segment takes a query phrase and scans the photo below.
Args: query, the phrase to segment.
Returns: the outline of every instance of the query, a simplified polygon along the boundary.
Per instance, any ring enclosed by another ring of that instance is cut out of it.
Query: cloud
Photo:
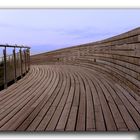
[[[70,37],[76,40],[79,39],[77,40],[82,39],[93,39],[93,42],[95,39],[95,41],[101,38],[109,37],[113,35],[111,34],[116,34],[118,33],[114,31],[110,31],[103,29],[99,28],[101,29],[94,27],[83,27],[85,28],[68,29],[61,29],[57,30],[57,34],[58,33],[61,35],[65,36]]]
[[[46,31],[50,30],[50,31],[53,29],[46,27],[37,27],[26,25],[16,24],[4,23],[0,23],[0,28],[4,28],[17,29],[15,30],[19,29],[17,30],[21,29],[19,30],[33,31],[38,31],[38,32],[42,31]]]

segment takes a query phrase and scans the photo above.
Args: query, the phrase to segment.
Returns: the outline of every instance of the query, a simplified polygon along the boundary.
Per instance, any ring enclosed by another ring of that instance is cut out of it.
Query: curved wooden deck
[[[81,45],[32,56],[31,61],[32,66],[30,71],[25,77],[6,89],[0,92],[0,131],[8,130],[23,131],[140,131],[140,28],[139,28],[115,37],[93,43],[85,44]]]
[[[0,92],[0,131],[8,130],[25,131],[91,131],[134,131],[140,129],[140,97],[131,90],[117,82],[105,74],[100,72],[95,68],[86,67],[82,66],[64,65],[36,65],[32,66],[30,71],[25,77],[14,84],[7,89]]]

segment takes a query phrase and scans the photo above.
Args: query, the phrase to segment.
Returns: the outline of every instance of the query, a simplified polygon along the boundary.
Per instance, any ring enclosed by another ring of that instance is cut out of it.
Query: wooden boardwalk
[[[111,78],[105,74],[100,72],[93,68],[79,66],[67,65],[34,65],[29,72],[25,77],[14,84],[7,89],[0,92],[0,131],[10,130],[19,131],[136,131],[140,129],[140,97],[131,90],[121,84],[116,82]]]
[[[31,59],[31,69],[28,74],[16,83],[4,90],[0,92],[0,131],[14,130],[15,131],[139,131],[140,129],[140,28],[131,31],[105,40],[71,47],[32,56]]]

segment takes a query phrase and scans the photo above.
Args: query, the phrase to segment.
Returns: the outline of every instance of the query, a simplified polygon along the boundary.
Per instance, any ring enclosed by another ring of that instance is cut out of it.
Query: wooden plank
[[[56,87],[58,84],[59,79],[59,75],[57,72],[56,76],[57,76],[55,80],[52,81],[54,82],[50,82],[49,79],[46,83],[46,87],[47,87],[45,91],[44,92],[48,93],[46,97],[44,98],[43,99],[33,111],[33,112],[30,113],[30,114],[26,119],[17,129],[18,130],[23,130],[27,129],[28,125],[29,127],[31,122],[32,124],[32,122],[37,116],[44,106],[48,100],[49,100],[53,93],[56,88]]]
[[[92,71],[96,73],[96,75],[100,75],[99,74],[103,76],[104,77],[106,78],[104,80],[108,83],[110,84],[108,85],[112,85],[111,86],[115,92],[111,92],[111,94],[115,101],[120,111],[120,113],[121,113],[124,120],[129,130],[138,130],[138,129],[137,125],[136,125],[128,111],[126,106],[124,106],[124,102],[123,104],[121,97],[117,96],[120,95],[120,90],[119,93],[115,85],[115,84],[114,80],[113,82],[112,79],[111,79],[105,75],[103,75],[100,73],[96,71],[95,72],[92,68],[91,72]]]
[[[84,86],[84,82],[79,73],[78,79],[80,83],[80,100],[78,112],[77,120],[76,127],[76,131],[85,131],[86,127],[85,121],[86,123],[86,117],[85,119],[86,115],[86,95]]]
[[[89,81],[91,84],[92,85],[91,88],[93,100],[95,113],[95,122],[96,130],[99,131],[105,131],[106,129],[105,125],[104,118],[102,110],[101,105],[97,91],[96,86],[95,88],[95,84],[94,81],[93,83],[94,79],[90,77],[87,78],[91,79]]]
[[[62,86],[62,76],[60,72],[59,74],[59,82],[56,89],[55,90],[47,102],[45,102],[45,104],[41,110],[40,110],[38,114],[29,126],[28,125],[27,131],[32,131],[36,130],[37,126],[39,125],[41,121],[44,117],[47,111],[50,107],[51,105],[54,101],[57,96],[58,93]],[[48,117],[51,116],[50,114]],[[45,127],[45,125],[42,126]],[[49,111],[52,112],[54,111]],[[53,109],[55,109],[54,107]],[[43,131],[43,128],[42,129]]]
[[[57,107],[56,106],[56,110],[49,123],[45,130],[49,130],[50,131],[55,130],[56,127],[58,123],[60,117],[64,109],[64,107],[66,103],[66,101],[69,95],[70,85],[70,80],[71,80],[68,73],[64,73],[66,76],[66,81],[67,79],[64,92],[62,97]]]
[[[2,127],[0,129],[9,129],[9,125],[10,127],[12,123],[13,125],[13,121],[15,125],[15,119],[17,123],[18,122],[17,119],[18,118],[19,120],[24,118],[25,116],[24,115],[26,115],[28,112],[27,112],[28,108],[29,110],[33,108],[30,108],[31,104],[35,102],[35,100],[39,98],[40,95],[38,91],[44,86],[45,85],[43,85],[41,80],[39,80],[38,85],[36,88],[35,87],[33,91],[32,89],[32,98],[27,98],[27,100],[23,101],[23,103],[18,106],[18,110],[17,108],[15,109],[4,118],[0,123],[2,126],[6,121],[6,124]],[[22,115],[22,118],[19,117],[21,114],[25,114],[23,115]],[[14,115],[15,116],[10,120],[9,119]],[[9,121],[9,123],[7,123],[7,121],[8,119]],[[45,80],[42,78],[41,76],[42,80]],[[27,113],[24,112],[26,110]],[[13,114],[17,114],[15,115]]]
[[[1,108],[0,113],[1,113],[5,110],[6,110],[12,105],[16,103],[21,99],[23,99],[23,97],[26,98],[24,97],[31,95],[29,94],[30,95],[26,94],[30,91],[26,92],[28,91],[25,89],[31,88],[29,87],[33,85],[32,80],[37,80],[37,77],[39,76],[34,76],[34,79],[32,79],[28,82],[27,80],[27,82],[24,86],[23,84],[23,88],[19,88],[21,87],[18,88],[20,89],[15,91],[14,89],[14,93],[12,92],[14,94],[10,94],[13,96],[8,95],[10,96],[7,96],[7,98],[2,100],[1,103],[0,110]],[[35,83],[34,84],[35,86]]]
[[[127,87],[128,86],[122,85],[120,86],[119,82],[113,81],[111,77],[108,76],[107,71],[102,71],[95,68],[101,68],[105,65],[95,67],[91,65],[93,64],[83,63],[85,64],[80,66],[64,65],[46,65],[34,66],[32,69],[32,74],[30,73],[29,77],[14,85],[13,85],[8,89],[2,92],[0,96],[0,130],[16,130],[39,131],[43,130],[50,131],[93,131],[112,131],[116,130],[120,131],[135,130],[139,130],[140,126],[140,97],[137,95],[132,95],[136,93]],[[76,63],[72,60],[70,60],[72,64]]]
[[[114,93],[113,89],[106,83],[108,82],[105,82],[103,77],[98,76],[98,77],[100,80],[100,85],[102,83],[105,85],[102,85],[102,90],[103,90],[107,101],[109,106],[114,119],[116,125],[118,130],[128,130],[122,117],[119,111],[115,102],[115,100],[113,100],[112,93]]]
[[[28,79],[30,82],[30,78],[31,80],[33,76],[34,77],[38,71],[38,68],[32,67],[31,71],[28,73],[27,74],[27,75],[17,82],[18,83],[13,84],[9,87],[7,88],[9,89],[0,91],[1,95],[0,93],[0,101],[1,101],[5,98],[11,96],[9,95],[13,95],[15,92],[12,91],[15,90],[19,90],[18,87],[21,86],[21,89],[24,85],[25,84],[26,86],[26,79],[28,83]]]
[[[58,107],[59,102],[61,99],[63,95],[64,89],[65,91],[66,79],[66,75],[64,74],[62,74],[61,79],[63,76],[64,79],[63,80],[62,87],[61,85],[62,89],[61,87],[58,93],[60,94],[57,94],[57,96],[51,105],[52,106],[48,106],[50,107],[46,109],[45,112],[46,112],[45,115],[36,129],[38,131],[45,130],[45,129],[47,126],[49,122],[52,117],[53,113],[54,114],[54,110],[55,112],[57,105]],[[49,111],[50,109],[53,110],[52,112],[51,110],[51,114]]]
[[[91,82],[87,76],[82,72],[82,74],[84,78],[85,79],[86,79],[85,87],[86,93],[86,131],[95,131],[95,112],[94,105],[92,97],[92,91],[91,87],[93,86]]]
[[[76,127],[76,121],[78,114],[79,101],[80,93],[80,83],[78,79],[78,75],[76,71],[74,74],[75,76],[75,80],[76,84],[74,96],[70,112],[67,122],[65,130],[68,131],[74,131]]]
[[[119,110],[120,110],[120,112],[129,130],[138,130],[138,128],[134,121],[133,120],[126,107],[126,105],[125,107],[121,99],[118,95],[121,93],[119,92],[118,92],[116,87],[114,85],[114,81],[111,81],[111,79],[107,80],[108,79],[106,76],[106,79],[103,79],[108,83],[109,83],[114,90],[114,91],[110,93],[112,93],[112,97],[114,98]]]
[[[69,73],[71,78],[70,86],[69,95],[67,99],[66,104],[61,115],[58,123],[55,130],[58,131],[64,131],[65,129],[65,128],[68,118],[72,103],[73,99],[75,86],[74,75],[71,73]]]

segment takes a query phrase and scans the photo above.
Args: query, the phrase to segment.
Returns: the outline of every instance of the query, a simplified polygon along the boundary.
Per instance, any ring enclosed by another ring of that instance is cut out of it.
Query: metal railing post
[[[17,79],[17,75],[16,66],[16,59],[15,46],[13,50],[14,62],[14,71],[15,79],[14,79],[16,83]]]
[[[22,55],[22,51],[21,47],[19,51],[20,53],[20,60],[21,72],[21,78],[23,75],[23,64]]]
[[[3,50],[3,56],[2,60],[3,66],[3,80],[2,78],[3,82],[2,85],[0,85],[1,86],[4,86],[4,89],[7,88],[8,84],[9,86],[13,80],[14,80],[16,83],[20,75],[21,79],[25,73],[26,74],[30,69],[30,47],[26,46],[10,45],[6,44],[8,45],[0,45],[0,47],[1,47],[5,48]],[[7,48],[14,48],[13,50],[13,54],[7,56]],[[19,48],[20,49],[18,53],[16,53],[16,48]],[[13,68],[14,66],[14,69],[11,69],[11,67]],[[25,60],[25,64],[24,66],[24,62]],[[13,75],[14,73],[14,77],[13,79]],[[20,65],[19,63],[20,61]],[[19,69],[20,67],[20,71]],[[22,50],[23,49],[25,50]]]
[[[24,50],[24,54],[25,62],[25,74],[27,71],[27,63],[26,65],[27,61],[26,54],[26,50]]]
[[[7,64],[6,55],[6,47],[5,45],[3,50],[4,62],[4,89],[8,88],[7,87],[7,66],[6,62]]]
[[[30,69],[30,51],[31,50],[27,49],[27,53],[28,63],[28,72]]]
[[[29,71],[30,69],[30,63],[31,65],[30,60],[30,48],[29,51]]]
[[[29,63],[28,59],[29,61],[28,56],[28,50],[26,48],[26,56],[27,68],[27,72],[29,70],[29,66],[28,61]]]

